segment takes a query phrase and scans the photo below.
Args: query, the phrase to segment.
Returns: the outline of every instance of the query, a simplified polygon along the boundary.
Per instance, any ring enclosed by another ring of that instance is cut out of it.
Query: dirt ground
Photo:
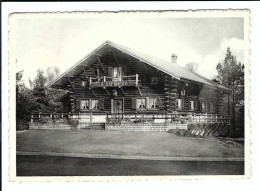
[[[28,130],[17,132],[17,151],[24,152],[47,152],[68,153],[91,154],[107,154],[133,156],[150,156],[173,157],[211,157],[228,158],[232,157],[239,158],[244,158],[244,147],[240,144],[227,144],[226,141],[221,141],[216,138],[181,137],[165,132],[134,132],[112,131],[79,130],[75,131],[56,130]]]

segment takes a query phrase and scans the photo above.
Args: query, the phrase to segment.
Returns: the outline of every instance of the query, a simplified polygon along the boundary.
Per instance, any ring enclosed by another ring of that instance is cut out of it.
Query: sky
[[[15,53],[15,59],[17,59],[16,71],[24,70],[23,80],[28,85],[28,78],[35,79],[37,69],[45,70],[49,67],[57,66],[62,73],[72,66],[86,55],[105,41],[109,40],[114,42],[169,61],[172,59],[170,57],[173,52],[178,56],[177,64],[184,66],[190,62],[198,63],[197,73],[211,79],[217,74],[216,67],[217,63],[225,58],[227,47],[231,48],[232,53],[236,56],[238,61],[244,62],[244,24],[242,18],[147,18],[129,17],[123,19],[119,17],[107,18],[103,17],[95,18],[36,18],[30,18],[16,19],[15,39],[14,39],[16,48]]]

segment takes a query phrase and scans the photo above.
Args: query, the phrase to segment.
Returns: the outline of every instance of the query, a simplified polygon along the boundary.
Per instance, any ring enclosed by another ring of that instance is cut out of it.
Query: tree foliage
[[[22,79],[23,75],[23,71],[16,72],[16,117],[17,121],[28,121],[28,117],[30,117],[30,114],[34,112],[49,112],[58,111],[62,108],[61,103],[57,102],[57,99],[65,93],[61,90],[52,89],[47,87],[47,84],[52,80],[53,80],[52,76],[56,77],[59,73],[59,69],[54,67],[53,75],[51,70],[47,71],[47,76],[45,76],[44,71],[37,69],[37,75],[34,80],[29,80],[30,88],[26,87]]]
[[[237,61],[236,56],[233,55],[229,47],[228,46],[225,58],[223,61],[219,62],[216,68],[218,73],[217,77],[213,80],[213,81],[223,85],[224,86],[228,87],[231,91],[230,97],[233,99],[224,98],[224,104],[227,108],[229,112],[227,113],[231,114],[232,125],[233,131],[233,136],[237,136],[241,134],[243,134],[244,126],[244,65]],[[239,132],[235,131],[239,130]]]

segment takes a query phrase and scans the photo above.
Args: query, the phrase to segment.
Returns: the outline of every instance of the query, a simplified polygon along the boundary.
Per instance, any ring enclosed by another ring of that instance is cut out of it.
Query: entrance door
[[[112,102],[112,113],[117,114],[122,114],[123,110],[123,99],[113,99]]]

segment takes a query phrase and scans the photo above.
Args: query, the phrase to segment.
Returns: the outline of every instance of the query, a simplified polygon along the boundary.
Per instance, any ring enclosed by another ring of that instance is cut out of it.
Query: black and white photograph
[[[247,112],[248,102],[248,83],[247,79],[249,63],[249,10],[230,11],[145,12],[104,12],[100,13],[88,12],[54,13],[14,13],[9,16],[10,36],[10,56],[9,60],[12,65],[13,81],[15,86],[13,92],[13,126],[11,130],[12,158],[11,168],[13,180],[31,180],[35,177],[51,180],[58,176],[66,178],[71,177],[85,178],[92,177],[155,177],[166,177],[227,176],[248,177],[249,171],[247,167],[249,154],[248,146],[249,142],[248,135],[249,129]]]

